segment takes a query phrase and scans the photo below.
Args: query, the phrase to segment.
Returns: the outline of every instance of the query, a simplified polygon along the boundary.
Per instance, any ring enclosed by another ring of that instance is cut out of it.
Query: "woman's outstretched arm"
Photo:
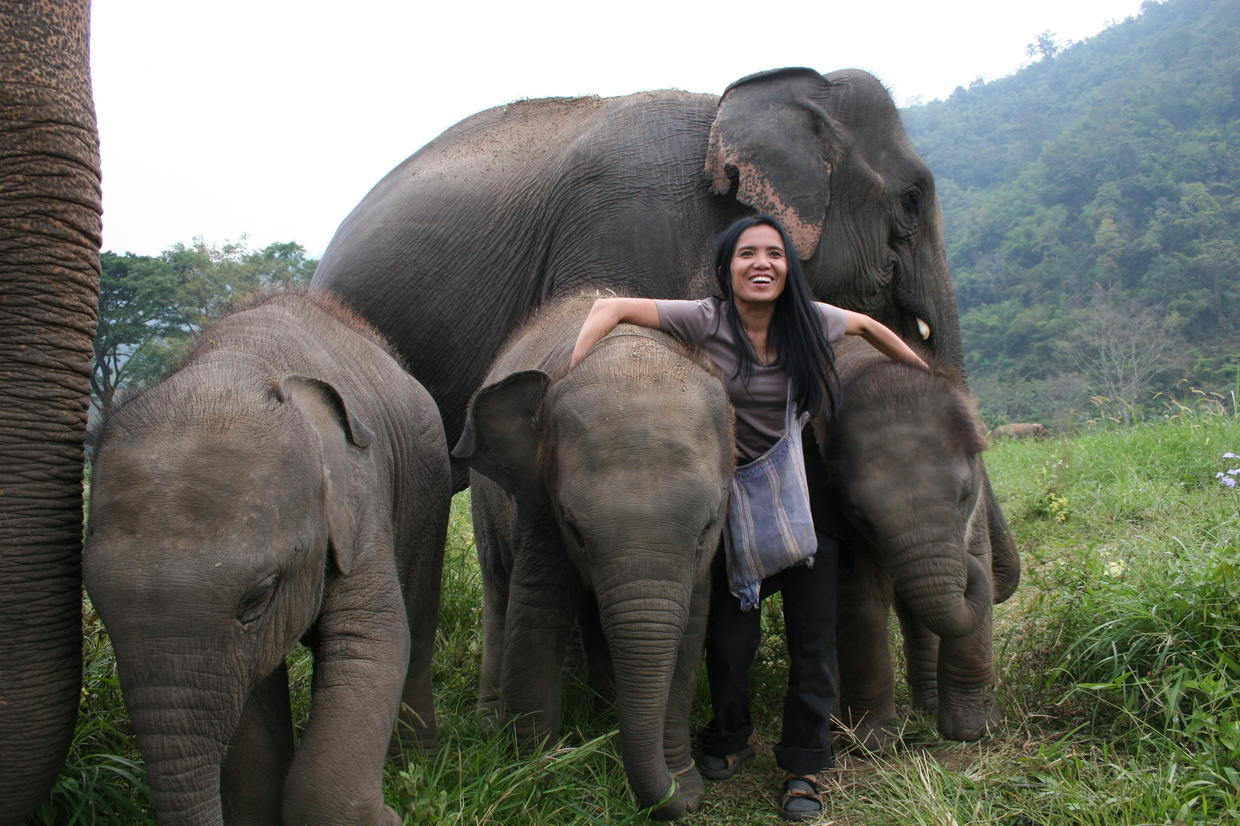
[[[925,361],[919,356],[898,336],[886,326],[867,315],[851,311],[845,310],[847,318],[846,334],[860,336],[877,349],[892,359],[903,362],[922,369],[930,370]]]
[[[660,323],[658,312],[654,299],[624,297],[598,298],[592,306],[579,332],[570,361],[570,366],[576,366],[590,349],[620,323],[630,323],[649,328],[658,328]]]

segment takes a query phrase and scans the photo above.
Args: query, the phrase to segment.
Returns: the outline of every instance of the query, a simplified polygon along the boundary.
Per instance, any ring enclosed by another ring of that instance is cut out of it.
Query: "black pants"
[[[807,448],[807,474],[815,505],[814,514],[818,545],[812,569],[800,565],[764,579],[761,589],[762,599],[779,590],[782,594],[789,660],[788,686],[785,696],[781,740],[773,747],[778,766],[796,774],[811,774],[834,765],[829,723],[838,697],[838,672],[836,647],[837,582],[839,545],[835,537],[837,518],[823,495],[821,469]],[[740,611],[740,601],[729,592],[725,556],[721,547],[712,564],[712,588],[705,647],[707,668],[714,718],[697,735],[703,753],[722,757],[744,747],[753,731],[750,708],[749,671],[761,640],[761,610]]]

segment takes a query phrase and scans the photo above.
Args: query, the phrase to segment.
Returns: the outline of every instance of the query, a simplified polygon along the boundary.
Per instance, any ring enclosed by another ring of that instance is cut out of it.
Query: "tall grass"
[[[841,752],[822,821],[846,824],[1000,824],[1022,826],[1240,823],[1240,489],[1226,489],[1215,479],[1225,451],[1240,453],[1240,418],[1183,409],[1170,418],[1126,428],[1099,428],[1071,438],[1001,443],[987,454],[988,467],[1021,549],[1024,578],[1014,598],[995,608],[997,691],[1009,717],[1001,730],[974,744],[946,743],[939,738],[931,718],[907,712],[898,748],[882,755]],[[563,736],[538,755],[519,756],[508,730],[486,730],[473,714],[480,656],[481,590],[464,494],[454,504],[434,665],[442,748],[434,757],[412,754],[387,768],[386,797],[410,824],[619,824],[646,822],[629,795],[618,751],[614,711],[572,680],[566,688]],[[62,780],[36,823],[153,823],[105,632],[88,610],[86,684],[77,736]],[[685,822],[720,825],[772,823],[780,774],[767,748],[743,773],[724,783],[708,784],[705,808]],[[764,603],[766,635],[754,676],[754,713],[764,747],[778,737],[785,668],[777,601]],[[309,655],[300,651],[291,660],[299,720],[306,714]],[[700,684],[694,726],[705,721],[706,693]]]

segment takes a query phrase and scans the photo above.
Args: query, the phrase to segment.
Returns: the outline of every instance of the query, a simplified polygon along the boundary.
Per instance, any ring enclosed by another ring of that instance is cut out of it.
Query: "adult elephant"
[[[732,84],[721,97],[675,91],[644,92],[624,97],[528,100],[486,110],[454,126],[390,172],[345,219],[319,263],[313,286],[335,290],[394,343],[438,403],[450,442],[461,433],[467,402],[510,332],[548,297],[592,287],[651,297],[701,297],[711,291],[710,263],[715,234],[740,215],[759,210],[776,215],[791,233],[817,297],[872,315],[906,338],[923,342],[941,362],[962,366],[956,303],[943,245],[940,213],[932,174],[912,148],[890,96],[875,77],[855,69],[823,75],[804,68],[785,68],[751,75]],[[464,468],[457,467],[456,484],[465,485]]]
[[[98,292],[101,200],[97,135],[88,64],[88,0],[0,0],[0,824],[21,824],[44,798],[62,766],[75,723],[80,687],[80,575],[82,455]]]

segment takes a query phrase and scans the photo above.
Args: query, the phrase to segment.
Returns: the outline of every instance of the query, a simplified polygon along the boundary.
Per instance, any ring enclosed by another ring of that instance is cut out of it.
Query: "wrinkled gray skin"
[[[974,741],[1002,720],[1002,711],[992,696],[992,605],[1010,597],[1019,579],[1019,557],[1005,523],[998,532],[987,529],[997,514],[987,513],[986,480],[981,452],[985,446],[983,431],[966,397],[948,380],[887,359],[863,342],[847,339],[836,346],[837,366],[843,388],[843,406],[821,440],[845,522],[845,543],[850,552],[842,567],[839,591],[838,648],[841,682],[840,717],[869,749],[887,745],[894,716],[893,671],[887,644],[888,613],[893,604],[902,628],[912,702],[916,710],[937,714],[938,731],[947,739]]]
[[[908,140],[891,97],[872,75],[853,69],[823,74],[793,67],[751,75],[732,84],[720,97],[676,91],[645,92],[623,97],[527,100],[483,111],[455,125],[387,174],[343,221],[316,270],[313,286],[333,289],[392,341],[439,405],[450,444],[462,430],[467,402],[513,329],[547,299],[596,287],[639,296],[694,299],[713,292],[713,240],[732,220],[760,209],[778,217],[792,235],[815,297],[873,316],[953,369],[965,385],[956,301],[944,248],[942,219],[933,176]],[[984,486],[992,542],[1011,543],[1011,537],[988,482]],[[454,463],[454,488],[467,484],[465,468]]]
[[[401,716],[402,731],[431,749],[436,739],[429,673],[450,491],[447,450],[434,402],[387,352],[373,332],[323,299],[284,294],[227,317],[205,332],[185,366],[114,413],[105,429],[94,468],[91,523],[84,559],[85,582],[115,646],[121,681],[161,824],[400,824],[401,818],[382,801],[382,768],[401,702],[411,708]],[[310,718],[294,755],[285,657],[303,639],[315,656]]]
[[[101,200],[98,143],[88,61],[89,3],[85,0],[0,0],[0,825],[23,824],[46,797],[61,770],[74,731],[81,687],[81,541],[83,449],[98,291]]]
[[[485,588],[484,653],[480,697],[482,713],[514,721],[522,741],[531,746],[559,731],[562,656],[584,595],[593,597],[597,615],[582,615],[583,628],[600,627],[612,662],[622,756],[631,788],[643,808],[666,802],[651,813],[655,819],[672,819],[699,807],[704,785],[691,760],[688,721],[705,626],[709,589],[708,568],[724,522],[732,461],[731,409],[720,380],[665,334],[624,324],[593,348],[574,370],[564,373],[578,331],[593,299],[591,295],[548,308],[502,354],[471,404],[468,423],[454,454],[469,461],[474,528]]]
[[[910,341],[922,341],[918,318],[928,323],[925,345],[941,362],[962,365],[956,302],[943,245],[941,216],[933,176],[909,142],[891,98],[874,76],[853,69],[828,74],[796,67],[752,75],[733,84],[720,96],[672,91],[643,92],[623,97],[525,100],[481,112],[452,127],[386,175],[343,221],[317,268],[313,286],[334,290],[393,342],[440,407],[450,444],[461,432],[467,404],[507,337],[542,301],[588,288],[610,288],[627,295],[696,299],[713,292],[713,239],[734,219],[758,210],[775,214],[793,235],[815,297],[874,316]],[[464,469],[454,467],[457,487],[465,485]]]
[[[995,441],[1005,438],[1021,439],[1036,438],[1043,438],[1048,434],[1045,426],[1039,423],[1009,423],[996,427],[990,434],[991,439]]]

